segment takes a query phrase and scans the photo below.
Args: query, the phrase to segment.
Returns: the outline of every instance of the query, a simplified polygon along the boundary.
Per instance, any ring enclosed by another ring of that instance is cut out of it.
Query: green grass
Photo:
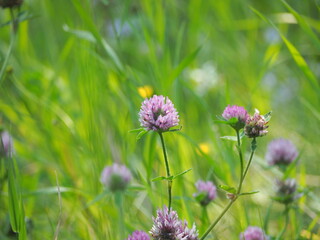
[[[17,191],[17,198],[21,197],[24,206],[17,204],[18,216],[24,213],[27,219],[26,226],[29,239],[53,239],[59,223],[58,239],[121,239],[136,229],[150,231],[155,210],[167,203],[166,185],[163,181],[151,182],[154,177],[165,176],[165,171],[160,140],[155,134],[149,133],[137,142],[136,135],[127,131],[139,127],[138,112],[143,98],[139,95],[138,88],[145,85],[151,86],[156,94],[169,96],[179,112],[182,128],[181,132],[165,134],[171,170],[174,175],[192,167],[192,171],[176,179],[173,186],[173,208],[190,223],[196,222],[201,235],[207,227],[200,207],[191,196],[195,191],[194,183],[200,178],[214,180],[216,184],[237,185],[240,166],[234,144],[219,137],[233,134],[232,129],[213,122],[228,103],[245,106],[252,114],[257,107],[263,114],[273,110],[268,136],[258,139],[258,148],[244,185],[244,191],[260,190],[258,194],[240,198],[207,239],[236,239],[248,225],[265,226],[269,211],[268,234],[275,236],[280,233],[284,223],[283,206],[275,202],[268,211],[274,189],[274,178],[281,173],[268,167],[264,159],[267,143],[277,137],[290,138],[301,152],[300,160],[290,176],[296,178],[301,188],[310,189],[310,193],[299,200],[290,214],[290,222],[283,239],[300,239],[303,231],[313,232],[313,239],[320,238],[319,217],[319,194],[320,118],[319,55],[320,37],[319,6],[317,1],[244,1],[236,0],[212,1],[191,0],[161,1],[104,1],[74,0],[36,1],[26,0],[21,9],[25,20],[20,23],[16,39],[0,89],[0,111],[1,125],[13,134],[14,140],[17,178],[9,177],[1,182],[0,213],[0,239],[12,239],[8,235],[12,205],[11,192]],[[115,196],[103,193],[104,189],[99,180],[103,167],[114,162],[125,163],[135,176],[123,199],[124,227],[121,231]],[[10,44],[10,24],[1,25],[10,21],[9,10],[0,9],[0,67],[2,66]],[[219,191],[219,198],[208,207],[208,217],[212,223],[228,202],[223,191]],[[211,80],[211,87],[201,87],[194,79],[195,73]],[[247,160],[250,149],[250,142],[245,140],[243,148]],[[200,143],[208,144],[210,152],[206,153],[198,148]],[[4,174],[5,160],[1,160],[1,174]]]

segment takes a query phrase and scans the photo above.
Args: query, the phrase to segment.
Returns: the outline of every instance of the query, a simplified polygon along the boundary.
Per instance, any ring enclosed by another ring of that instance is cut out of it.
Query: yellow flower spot
[[[138,92],[140,96],[144,98],[148,98],[152,96],[153,92],[154,92],[152,87],[148,85],[146,85],[144,86],[138,87]]]
[[[205,154],[209,154],[210,150],[210,147],[208,143],[200,143],[199,146],[199,148],[201,151],[202,152]],[[200,151],[199,154],[201,155]]]
[[[320,236],[315,234],[310,234],[312,233],[310,231],[306,230],[302,230],[301,234],[301,238],[302,237],[309,239],[311,238],[311,235],[312,235],[312,239],[315,240],[320,240]]]

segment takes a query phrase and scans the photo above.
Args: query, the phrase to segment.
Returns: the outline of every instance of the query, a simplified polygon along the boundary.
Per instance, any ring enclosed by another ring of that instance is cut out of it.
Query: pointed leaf
[[[154,182],[157,181],[161,181],[167,179],[167,178],[163,176],[159,176],[159,177],[154,178],[150,181]]]
[[[236,189],[233,187],[231,187],[227,185],[219,185],[218,187],[223,190],[229,193],[236,194]]]
[[[148,134],[148,130],[143,130],[137,135],[136,139],[138,140],[143,137],[147,132]]]
[[[235,136],[223,136],[219,138],[226,140],[233,141],[237,142],[237,137]]]
[[[177,179],[176,178],[181,176],[192,170],[192,168],[189,169],[184,171],[174,176],[173,175],[173,179]]]
[[[258,191],[254,191],[250,192],[240,193],[239,195],[243,196],[244,195],[252,195],[260,192]]]

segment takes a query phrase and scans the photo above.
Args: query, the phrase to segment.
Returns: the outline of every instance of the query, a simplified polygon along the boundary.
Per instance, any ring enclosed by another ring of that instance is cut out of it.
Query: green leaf
[[[223,136],[219,138],[226,140],[233,141],[237,142],[237,137],[235,136]]]
[[[192,170],[192,168],[189,169],[184,171],[178,174],[173,176],[173,179],[177,179],[176,178],[181,176]]]
[[[272,116],[271,113],[272,115],[272,111],[268,112],[268,113],[264,115],[264,117],[267,122],[270,121],[270,120]]]
[[[134,133],[139,132],[145,130],[144,128],[137,128],[139,129],[134,129],[127,131],[130,133]]]
[[[146,129],[142,130],[137,136],[136,139],[138,140],[142,138],[147,132],[148,134],[148,130],[144,130]]]
[[[227,185],[219,185],[218,187],[223,190],[229,193],[236,194],[236,189],[233,187],[231,187]]]
[[[252,191],[250,192],[241,193],[238,195],[242,196],[247,195],[252,195],[260,192],[258,191]]]
[[[157,181],[167,180],[167,177],[161,176],[154,178],[150,181],[154,182]]]
[[[227,120],[223,117],[220,115],[216,115],[216,118],[220,120],[221,121],[222,121],[226,122]]]
[[[195,196],[195,200],[199,202],[201,202],[203,199],[204,201],[204,199],[207,195],[207,193],[203,192],[200,193]]]

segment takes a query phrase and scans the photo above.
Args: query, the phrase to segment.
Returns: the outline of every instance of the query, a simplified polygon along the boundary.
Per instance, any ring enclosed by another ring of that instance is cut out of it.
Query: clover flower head
[[[254,138],[264,136],[269,132],[267,131],[268,125],[267,127],[268,122],[262,114],[261,116],[259,112],[256,108],[254,115],[249,117],[246,122],[246,124],[244,130],[246,136],[250,138]]]
[[[266,159],[269,165],[288,165],[294,161],[297,157],[298,156],[298,152],[296,148],[292,142],[289,140],[280,138],[274,140],[270,142],[268,146],[266,155]]]
[[[240,234],[240,240],[268,240],[269,238],[264,232],[261,228],[254,226],[249,226],[244,232]]]
[[[211,201],[215,199],[217,194],[216,191],[216,186],[210,181],[204,181],[198,180],[195,185],[198,191],[198,192],[193,195],[195,197],[199,196],[204,195],[199,201],[202,206],[204,206],[208,205]]]
[[[153,219],[154,224],[150,232],[151,235],[154,240],[198,240],[198,233],[194,224],[191,230],[187,226],[187,222],[182,223],[178,216],[177,212],[172,210],[169,211],[165,205],[164,208],[157,210],[157,217]]]
[[[285,181],[279,180],[277,178],[276,182],[277,188],[277,193],[281,195],[290,195],[294,194],[297,188],[297,183],[295,179],[287,178],[289,179],[283,180]]]
[[[8,132],[6,131],[2,131],[0,134],[0,156],[3,157],[10,157],[12,155],[13,151],[13,145],[12,138]]]
[[[238,120],[238,122],[234,124],[231,124],[231,125],[234,129],[239,130],[243,128],[244,127],[249,116],[247,112],[244,107],[239,106],[235,105],[232,106],[228,105],[224,110],[222,114],[222,116],[225,120],[229,120],[233,118],[237,118]]]
[[[127,239],[128,240],[150,240],[150,238],[146,232],[142,231],[134,231],[131,236],[130,234]]]
[[[149,99],[145,99],[141,107],[139,114],[139,120],[142,126],[148,130],[159,131],[161,132],[169,130],[170,128],[179,125],[179,116],[171,100],[167,97],[159,96],[155,95]]]
[[[132,177],[131,173],[127,167],[126,166],[115,163],[114,164],[110,166],[106,166],[103,170],[101,176],[101,181],[109,190],[113,192],[117,191],[121,191],[125,190],[130,181]]]

